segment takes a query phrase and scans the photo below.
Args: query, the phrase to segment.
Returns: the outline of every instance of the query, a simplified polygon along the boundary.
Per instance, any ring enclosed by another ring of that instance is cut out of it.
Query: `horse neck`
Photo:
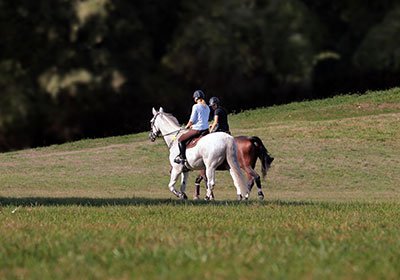
[[[169,121],[163,118],[162,121],[162,125],[160,126],[160,130],[167,145],[170,149],[178,134],[179,133],[180,127],[172,122],[173,121]]]

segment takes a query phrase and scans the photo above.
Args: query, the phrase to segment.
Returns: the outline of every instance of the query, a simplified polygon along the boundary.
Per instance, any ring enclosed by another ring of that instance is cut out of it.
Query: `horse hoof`
[[[183,192],[181,194],[180,192],[179,198],[182,200],[187,200],[188,199],[187,195]]]
[[[215,198],[214,193],[213,195],[213,191],[211,191],[210,197],[209,195],[210,200],[214,200]]]
[[[206,201],[210,201],[212,199],[208,196],[205,196],[204,200]]]
[[[259,200],[264,200],[264,196],[263,192],[258,192],[258,196]]]
[[[193,197],[193,200],[199,200],[200,199],[199,196],[197,196],[197,195]]]
[[[237,200],[240,201],[244,198],[243,197],[240,193],[238,196],[237,194]]]

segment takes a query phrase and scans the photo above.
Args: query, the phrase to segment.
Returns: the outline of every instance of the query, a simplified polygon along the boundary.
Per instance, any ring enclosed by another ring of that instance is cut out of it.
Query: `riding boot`
[[[180,152],[180,154],[176,157],[174,161],[177,163],[182,163],[183,165],[186,161],[186,153],[185,155],[186,147],[186,143],[183,141],[179,142],[178,141],[178,145]]]

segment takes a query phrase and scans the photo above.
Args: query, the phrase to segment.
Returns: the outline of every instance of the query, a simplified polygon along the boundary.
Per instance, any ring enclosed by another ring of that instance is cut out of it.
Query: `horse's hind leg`
[[[200,170],[200,174],[197,177],[195,181],[195,192],[193,198],[193,199],[198,200],[200,197],[200,184],[204,177],[205,177],[205,173],[203,169],[201,172]]]
[[[206,177],[207,187],[207,191],[205,199],[208,200],[213,200],[214,198],[213,190],[215,185],[215,167],[210,167],[206,169]]]
[[[256,186],[257,184],[258,193],[258,197],[261,201],[262,200],[264,199],[264,195],[262,189],[260,176],[258,176],[255,178]]]
[[[257,186],[258,192],[257,191],[258,197],[261,200],[265,199],[264,198],[264,196],[261,185],[261,181],[260,177],[256,171],[252,168],[248,167],[247,169],[246,167],[246,174],[247,174],[250,181],[248,182],[252,184],[250,185],[249,186],[249,190],[251,191],[252,186],[253,188],[254,182],[255,182]]]
[[[260,181],[260,177],[254,169],[249,166],[248,165],[245,169],[245,172],[248,179],[248,185],[249,191],[250,193],[253,187],[255,182],[256,182],[257,186],[261,186]],[[260,188],[258,194],[260,199]],[[257,179],[258,177],[258,181],[257,183]],[[262,191],[261,192],[262,194]]]
[[[250,193],[254,185],[255,180],[254,179],[253,175],[247,170],[245,170],[246,176],[248,180],[247,184],[248,184],[249,191]]]
[[[234,183],[235,187],[237,191],[237,198],[238,200],[242,200],[243,198],[241,190],[238,184],[236,183]],[[231,167],[229,170],[229,171],[231,175],[232,178],[234,178],[235,174],[233,173],[235,173]]]

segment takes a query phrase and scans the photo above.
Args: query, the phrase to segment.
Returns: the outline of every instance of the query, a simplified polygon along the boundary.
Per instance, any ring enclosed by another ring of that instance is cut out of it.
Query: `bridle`
[[[151,123],[151,129],[149,134],[149,138],[153,143],[160,134],[161,136],[161,132],[159,130],[155,133],[152,131],[155,129],[153,129],[155,121],[157,117],[160,113],[157,113],[153,118],[150,123]]]
[[[153,130],[154,124],[156,119],[160,114],[160,112],[158,112],[153,118],[151,122],[151,130],[149,134],[149,137],[152,142],[154,142],[155,141],[157,137],[162,137],[171,135],[175,133],[174,141],[179,132],[183,130],[183,128],[179,128],[178,130],[175,130],[171,132],[164,134],[162,134],[160,130],[156,130],[158,131],[154,133]],[[169,144],[169,148],[172,146],[173,142],[173,140],[170,145]]]

